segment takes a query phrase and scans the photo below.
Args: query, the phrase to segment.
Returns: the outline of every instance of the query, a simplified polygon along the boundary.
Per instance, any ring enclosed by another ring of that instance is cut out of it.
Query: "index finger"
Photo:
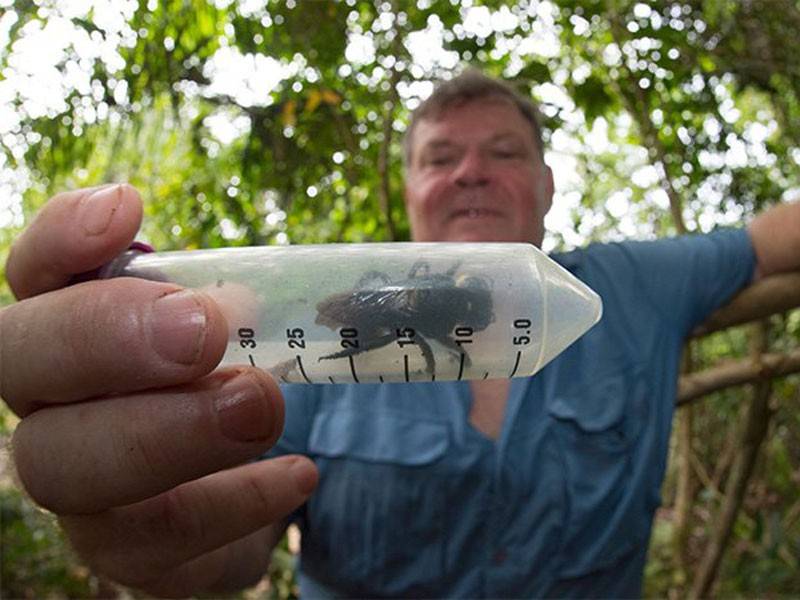
[[[55,196],[48,202],[29,227],[13,244],[6,267],[6,275],[9,286],[19,300],[63,287],[73,276],[94,269],[108,262],[129,246],[140,226],[142,217],[142,204],[138,192],[129,184],[116,184],[61,193]]]

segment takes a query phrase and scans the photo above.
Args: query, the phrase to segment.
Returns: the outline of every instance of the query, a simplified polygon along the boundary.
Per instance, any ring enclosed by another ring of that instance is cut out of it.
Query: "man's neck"
[[[491,379],[470,382],[473,400],[470,411],[469,420],[473,427],[492,440],[497,440],[502,430],[510,385],[510,379]]]

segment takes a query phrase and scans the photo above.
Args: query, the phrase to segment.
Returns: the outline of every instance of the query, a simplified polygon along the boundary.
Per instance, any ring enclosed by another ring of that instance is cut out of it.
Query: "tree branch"
[[[735,297],[730,303],[714,312],[706,321],[692,332],[693,337],[703,336],[733,326],[764,318],[771,315],[789,310],[800,306],[800,272],[792,272],[770,276],[746,288]]]
[[[391,206],[390,173],[389,167],[394,115],[395,109],[399,100],[397,86],[400,80],[400,72],[395,61],[391,68],[387,98],[384,104],[383,137],[378,159],[378,172],[380,181],[379,192],[379,198],[381,209],[384,215],[391,242],[398,239],[397,229],[392,215]],[[398,22],[397,13],[398,13],[396,0],[391,0],[390,4],[392,12],[395,16],[391,32],[393,36],[390,42],[393,56],[397,62],[402,52],[403,46],[402,29]]]
[[[733,326],[764,318],[800,306],[800,272],[773,275],[760,281],[740,292],[730,303],[714,312],[704,323],[692,332],[691,336],[700,337]],[[680,378],[676,403],[680,406],[696,400],[707,394],[730,387],[800,372],[800,348],[784,354],[764,354],[759,363],[747,360],[728,362],[701,372],[685,375]]]
[[[723,482],[727,479],[727,475],[735,457],[736,451],[736,445],[738,441],[735,430],[730,430],[726,437],[722,451],[716,457],[712,482],[714,490],[722,490]]]
[[[348,153],[348,157],[343,164],[344,176],[348,185],[348,196],[352,195],[360,180],[359,170],[355,166],[358,153],[358,146],[352,133],[350,126],[346,121],[343,114],[339,111],[332,108],[331,111],[334,116],[334,123],[340,137]],[[353,213],[352,204],[354,203],[348,201],[346,206],[345,217],[342,223],[337,237],[337,241],[343,241],[344,235],[352,220]]]
[[[378,159],[378,170],[380,181],[379,193],[380,205],[385,217],[390,240],[394,242],[397,238],[397,233],[391,210],[390,173],[389,164],[391,143],[393,131],[394,110],[398,99],[396,86],[399,80],[399,71],[394,66],[390,79],[390,87],[385,105],[383,128],[383,137]]]
[[[756,363],[749,359],[727,362],[715,367],[689,375],[682,376],[679,380],[677,399],[676,403],[680,405],[687,404],[699,399],[705,395],[730,387],[750,383],[762,382],[778,377],[800,372],[800,347],[785,354],[771,353],[762,355],[760,362]]]
[[[635,99],[631,99],[630,95],[620,84],[618,80],[612,78],[612,85],[624,104],[629,113],[634,117],[639,127],[645,145],[656,166],[660,171],[659,183],[668,198],[672,219],[678,233],[683,234],[687,233],[687,228],[683,218],[682,209],[683,202],[669,174],[668,167],[667,152],[658,135],[658,131],[654,124],[650,115],[648,98],[635,76],[623,61],[618,70],[626,75],[626,89],[632,89]],[[610,20],[612,37],[621,52],[625,43],[624,37],[626,29],[618,14],[612,14]]]

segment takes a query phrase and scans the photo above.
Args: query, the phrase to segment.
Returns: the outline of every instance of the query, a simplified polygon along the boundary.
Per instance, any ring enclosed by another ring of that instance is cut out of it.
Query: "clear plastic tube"
[[[127,252],[106,267],[101,276],[129,276],[164,281],[203,290],[217,301],[226,317],[231,335],[223,364],[251,364],[270,372],[283,383],[350,383],[461,380],[531,376],[584,333],[601,318],[602,304],[597,294],[532,245],[503,243],[384,243],[254,247],[156,253]]]

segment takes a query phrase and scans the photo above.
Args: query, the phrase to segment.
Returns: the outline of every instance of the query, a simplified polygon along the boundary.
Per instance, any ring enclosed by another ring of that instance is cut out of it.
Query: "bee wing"
[[[364,304],[365,310],[373,310],[378,313],[388,316],[407,316],[412,314],[416,306],[417,296],[417,290],[406,288],[408,287],[387,287],[367,293],[370,297],[365,299]]]
[[[334,294],[316,304],[318,313],[314,323],[334,329],[342,325],[359,326],[380,326],[386,323],[391,323],[402,317],[413,315],[416,295],[414,291],[404,287],[392,287],[388,286],[375,290],[363,290]]]

